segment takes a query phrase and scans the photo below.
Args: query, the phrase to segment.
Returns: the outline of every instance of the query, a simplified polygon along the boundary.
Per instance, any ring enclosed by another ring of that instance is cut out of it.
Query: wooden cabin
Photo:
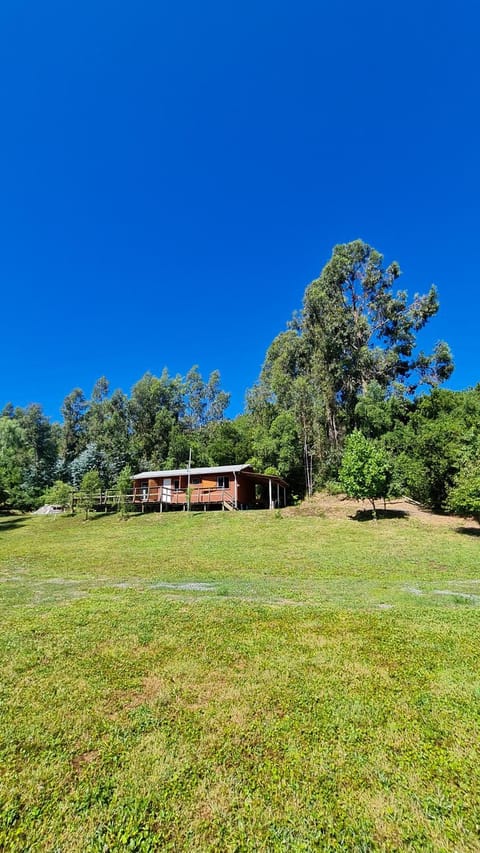
[[[141,472],[133,477],[133,502],[137,504],[158,506],[162,509],[186,508],[189,503],[192,508],[217,509],[230,509],[228,510],[282,507],[286,505],[287,483],[279,476],[259,474],[253,471],[251,466],[245,464],[225,466]]]

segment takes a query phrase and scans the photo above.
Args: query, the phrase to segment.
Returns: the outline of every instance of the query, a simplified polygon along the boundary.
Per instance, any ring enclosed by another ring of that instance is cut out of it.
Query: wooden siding
[[[195,506],[221,505],[227,508],[267,508],[285,504],[285,492],[283,482],[277,490],[278,478],[258,475],[251,471],[243,471],[237,472],[227,471],[219,473],[206,472],[201,474],[192,474],[190,478],[190,505]],[[160,503],[173,506],[185,506],[188,502],[188,474],[151,477],[134,480],[133,503],[152,504]],[[271,478],[271,505],[269,498],[269,482]],[[228,477],[228,487],[222,485]]]
[[[236,505],[255,506],[255,484],[251,479],[243,478],[241,472],[236,474],[237,492],[235,497],[235,475],[230,472],[222,475],[213,474],[193,475],[190,480],[191,498],[191,504],[221,503],[225,500],[238,503]],[[144,501],[153,503],[161,501],[173,504],[187,504],[187,493],[188,479],[187,475],[167,477],[158,477],[134,481],[134,502],[140,502]],[[229,481],[228,487],[218,487],[219,478],[225,479],[227,476]],[[165,479],[170,480],[170,489],[164,485]],[[194,483],[193,479],[199,479],[201,483]],[[178,480],[178,489],[173,488]]]

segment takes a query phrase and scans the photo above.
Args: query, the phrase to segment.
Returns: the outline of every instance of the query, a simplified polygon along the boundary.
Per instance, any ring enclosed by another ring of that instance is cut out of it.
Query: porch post
[[[270,478],[269,479],[269,509],[272,509],[272,482]]]
[[[280,505],[280,487],[278,481],[277,483],[277,507],[281,506]]]

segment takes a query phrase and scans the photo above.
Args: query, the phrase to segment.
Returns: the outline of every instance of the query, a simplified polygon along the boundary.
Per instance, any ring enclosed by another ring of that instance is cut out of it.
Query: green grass
[[[0,849],[7,851],[257,851],[480,850],[480,602],[479,537],[458,534],[453,524],[435,527],[406,518],[372,523],[304,516],[279,518],[273,513],[174,513],[133,518],[98,517],[94,520],[10,517],[0,520]]]

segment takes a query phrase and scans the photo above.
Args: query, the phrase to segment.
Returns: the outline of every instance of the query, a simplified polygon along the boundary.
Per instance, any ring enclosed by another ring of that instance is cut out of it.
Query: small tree
[[[79,504],[85,508],[85,519],[88,520],[89,512],[93,507],[95,503],[95,497],[101,492],[101,483],[98,471],[90,471],[85,473],[82,479],[79,495]]]
[[[118,477],[115,487],[115,489],[118,495],[118,505],[122,518],[126,518],[126,513],[127,495],[132,492],[132,472],[130,466],[128,465],[123,468]]]
[[[376,511],[375,500],[387,498],[391,477],[391,469],[387,452],[379,445],[368,439],[360,432],[356,430],[347,437],[338,479],[343,489],[348,496],[358,499],[368,499],[372,505],[374,518],[376,518]]]
[[[454,486],[449,492],[446,504],[446,508],[456,514],[463,516],[470,516],[476,519],[480,524],[480,468],[477,461],[476,465],[472,464],[461,470],[456,479]]]
[[[50,505],[58,506],[64,509],[71,504],[72,491],[72,487],[65,483],[59,480],[57,480],[50,488],[45,491],[43,498],[44,503]]]
[[[185,490],[187,511],[190,512],[191,506],[191,501],[193,492],[193,488],[190,484]]]

